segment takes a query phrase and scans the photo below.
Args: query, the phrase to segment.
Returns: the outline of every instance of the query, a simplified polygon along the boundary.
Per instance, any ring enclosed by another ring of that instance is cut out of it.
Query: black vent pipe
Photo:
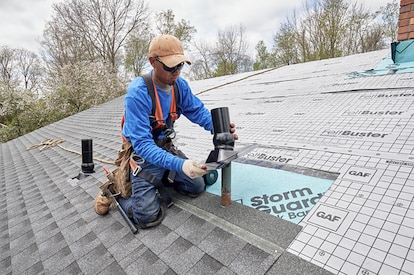
[[[81,140],[82,154],[82,161],[81,168],[83,173],[94,173],[93,153],[92,140],[93,139],[83,139]]]

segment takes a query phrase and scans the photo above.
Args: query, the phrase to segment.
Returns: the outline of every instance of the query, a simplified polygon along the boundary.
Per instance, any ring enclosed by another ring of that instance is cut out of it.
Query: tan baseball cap
[[[184,54],[183,48],[181,43],[175,36],[169,35],[159,35],[152,40],[149,47],[149,56],[154,57],[158,57],[165,65],[169,67],[173,67],[185,61],[187,64],[191,64],[191,62]]]

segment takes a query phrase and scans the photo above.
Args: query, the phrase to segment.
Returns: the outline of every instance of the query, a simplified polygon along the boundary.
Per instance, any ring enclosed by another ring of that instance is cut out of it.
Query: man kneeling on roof
[[[136,78],[130,83],[125,99],[124,119],[122,133],[125,142],[130,142],[133,150],[131,158],[130,180],[132,188],[131,196],[126,199],[122,197],[118,198],[119,203],[131,219],[142,228],[153,226],[160,223],[165,213],[164,204],[171,206],[171,201],[163,186],[172,187],[178,192],[191,197],[196,197],[205,190],[205,184],[202,176],[208,173],[205,165],[189,159],[173,145],[172,140],[175,136],[174,127],[174,121],[183,115],[192,122],[199,125],[208,131],[213,132],[212,118],[210,112],[199,98],[193,94],[187,82],[179,75],[185,63],[192,64],[184,54],[181,43],[176,37],[169,35],[159,35],[152,40],[149,47],[149,62],[153,68],[148,75]],[[230,124],[230,131],[238,140],[234,123]]]

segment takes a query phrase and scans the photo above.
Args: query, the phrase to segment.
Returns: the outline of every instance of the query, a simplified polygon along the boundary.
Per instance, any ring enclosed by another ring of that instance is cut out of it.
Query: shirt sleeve
[[[130,83],[124,102],[125,106],[123,134],[127,140],[131,142],[135,152],[147,161],[155,165],[160,166],[166,169],[178,171],[182,171],[182,167],[184,160],[177,157],[169,153],[156,145],[153,139],[152,133],[152,129],[150,125],[149,117],[152,113],[152,102],[142,77],[138,77]]]

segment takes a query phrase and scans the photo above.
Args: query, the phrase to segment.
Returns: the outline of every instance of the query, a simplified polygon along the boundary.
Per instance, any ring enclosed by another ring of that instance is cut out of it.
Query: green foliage
[[[150,37],[147,37],[151,34],[147,33],[140,35],[132,35],[129,39],[126,45],[125,50],[126,51],[125,58],[125,67],[128,72],[132,72],[135,77],[143,74],[143,70],[148,61],[148,50],[150,42]]]
[[[274,41],[276,46],[274,50],[274,55],[280,64],[294,64],[300,62],[300,51],[298,47],[299,44],[296,42],[300,39],[295,33],[295,28],[292,24],[288,23],[283,23],[280,28],[280,30],[274,37]]]
[[[0,87],[0,99],[1,105],[0,121],[1,125],[0,132],[0,142],[4,142],[18,137],[39,128],[69,116],[103,103],[109,100],[120,96],[125,93],[125,84],[120,81],[118,77],[107,68],[94,63],[86,63],[84,64],[68,65],[63,68],[61,78],[61,82],[55,82],[51,93],[44,97],[39,98],[30,91],[26,90],[20,91],[16,87],[11,88],[3,83]]]
[[[255,48],[257,53],[256,60],[253,65],[253,69],[256,70],[260,70],[269,68],[272,66],[271,61],[271,55],[267,50],[267,48],[263,40],[260,40],[257,44]]]
[[[224,60],[223,60],[219,62],[215,71],[213,74],[213,77],[223,76],[224,75],[235,74],[237,71],[237,64],[228,62]]]

